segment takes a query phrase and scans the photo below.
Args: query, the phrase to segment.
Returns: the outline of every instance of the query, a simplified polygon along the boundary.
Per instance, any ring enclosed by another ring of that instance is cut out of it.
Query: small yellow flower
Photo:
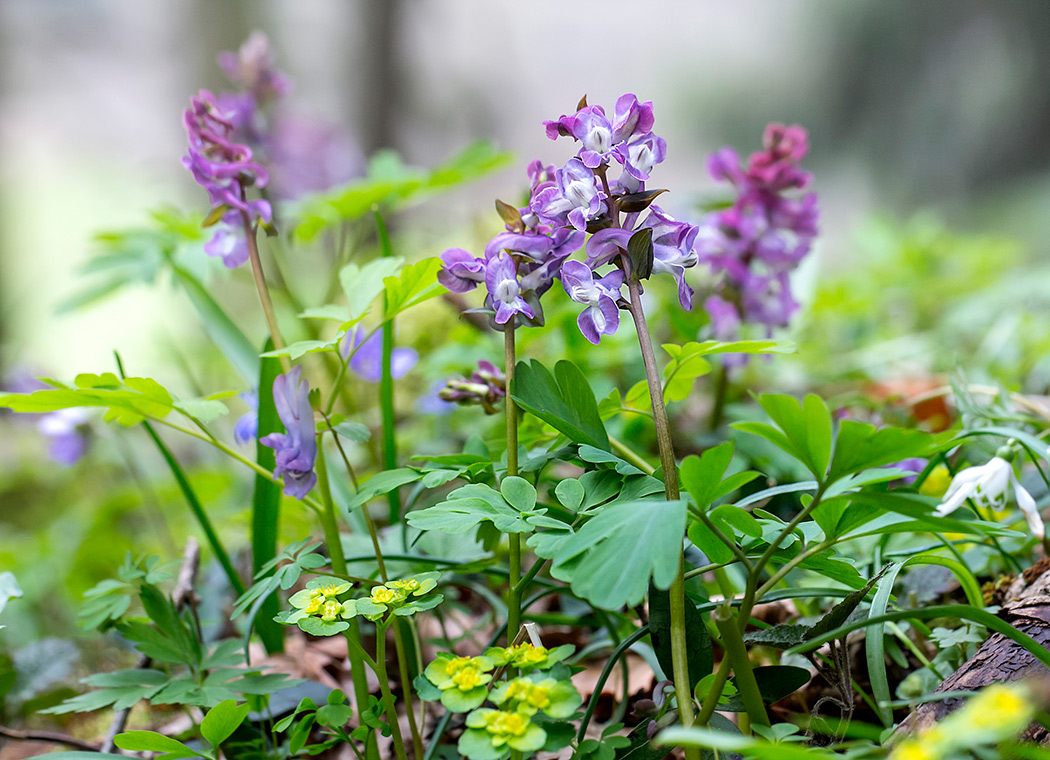
[[[932,469],[919,489],[920,493],[927,496],[942,497],[948,489],[951,483],[952,477],[948,468],[943,464],[939,464]]]
[[[472,658],[464,657],[460,656],[449,660],[445,666],[445,672],[449,677],[453,676],[461,670],[469,665]]]
[[[508,653],[511,657],[515,665],[524,667],[537,665],[545,661],[549,651],[543,647],[538,647],[528,642],[524,642],[508,648]]]
[[[456,687],[462,691],[468,691],[484,683],[487,679],[483,679],[482,674],[474,667],[468,666],[460,669],[452,676],[452,681]]]
[[[500,711],[495,711],[486,716],[486,724],[485,729],[490,733],[498,736],[502,735],[521,736],[525,733],[530,724],[529,718],[518,713],[511,713]]]
[[[314,614],[320,611],[323,604],[324,604],[325,600],[323,596],[319,594],[311,595],[311,596],[304,610],[307,614]]]
[[[397,604],[405,600],[405,594],[401,591],[389,588],[383,586],[379,586],[372,589],[370,598],[373,603],[385,605]]]
[[[342,610],[342,605],[338,602],[334,600],[329,600],[324,602],[322,609],[321,619],[328,622],[334,621]]]
[[[388,587],[400,591],[406,596],[419,589],[421,585],[417,579],[411,578],[392,581],[387,584]]]

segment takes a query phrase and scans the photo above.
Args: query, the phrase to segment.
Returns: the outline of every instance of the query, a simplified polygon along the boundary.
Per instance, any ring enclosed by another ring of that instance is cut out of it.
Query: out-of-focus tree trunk
[[[365,0],[359,4],[359,17],[364,33],[365,47],[358,52],[358,74],[362,87],[362,100],[355,107],[359,117],[362,147],[367,155],[380,148],[396,148],[398,143],[395,125],[395,116],[404,93],[402,79],[397,64],[397,52],[399,45],[399,22],[402,6],[401,0]]]
[[[197,41],[199,53],[191,64],[198,69],[194,73],[201,87],[215,91],[230,88],[229,84],[215,62],[217,54],[221,51],[236,51],[253,29],[265,29],[265,13],[261,3],[254,0],[197,0],[193,7],[190,32]]]

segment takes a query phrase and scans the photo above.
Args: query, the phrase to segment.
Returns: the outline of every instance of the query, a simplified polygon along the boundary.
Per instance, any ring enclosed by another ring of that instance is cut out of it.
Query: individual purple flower
[[[740,323],[740,316],[735,305],[717,295],[713,295],[704,301],[704,309],[710,319],[714,338],[719,341],[726,342],[737,340]]]
[[[235,269],[249,260],[249,251],[247,241],[242,230],[237,227],[224,225],[216,228],[211,239],[204,246],[204,250],[207,255],[221,258],[224,265],[229,269]]]
[[[485,280],[488,292],[487,304],[495,311],[495,322],[500,325],[506,324],[512,317],[519,313],[529,318],[536,317],[534,309],[522,298],[514,261],[508,254],[502,252],[487,261],[486,266]]]
[[[452,248],[445,251],[441,257],[444,267],[438,272],[437,280],[451,292],[460,293],[468,292],[476,288],[478,284],[485,281],[485,260],[475,257],[464,249]]]
[[[272,433],[262,438],[260,443],[275,450],[275,479],[284,477],[284,494],[303,499],[316,483],[317,477],[313,469],[317,455],[313,410],[310,404],[308,383],[301,379],[301,367],[297,366],[274,379],[273,396],[278,415],[285,428],[286,433]]]
[[[258,394],[254,391],[239,393],[239,398],[249,407],[249,411],[240,417],[234,424],[233,433],[235,442],[243,446],[258,435]]]
[[[606,193],[599,188],[594,174],[578,157],[569,160],[563,168],[555,171],[555,183],[539,190],[530,201],[530,207],[542,221],[556,227],[570,225],[578,230],[585,230],[587,221],[607,212]]]
[[[253,31],[236,53],[227,51],[219,53],[218,63],[230,81],[242,88],[261,104],[287,94],[291,88],[291,80],[276,69],[276,59],[266,35],[260,31]]]
[[[791,318],[800,306],[791,294],[788,274],[784,272],[771,275],[762,275],[749,272],[741,284],[741,292],[743,303],[743,316],[746,321],[765,325],[767,336],[771,336],[773,327],[783,327],[788,325]]]
[[[89,411],[81,406],[57,410],[41,416],[37,423],[38,432],[50,439],[48,451],[49,457],[55,462],[66,467],[71,466],[81,459],[86,453],[89,441],[89,432],[86,424],[89,419]]]
[[[348,367],[359,377],[370,382],[379,383],[382,376],[382,334],[379,330],[366,338],[366,330],[359,325],[355,330],[346,334],[340,344],[339,350],[344,359],[354,351]],[[415,349],[408,347],[398,347],[393,349],[391,357],[391,374],[394,379],[400,379],[417,364],[419,356]]]
[[[190,170],[198,184],[207,189],[213,208],[224,206],[241,211],[252,220],[258,219],[267,224],[272,218],[272,209],[266,200],[247,201],[246,188],[253,184],[261,188],[268,183],[268,174],[262,166],[252,160],[252,152],[249,146],[233,142],[230,137],[233,127],[229,117],[220,110],[212,93],[202,89],[197,96],[191,98],[191,106],[183,113],[189,144],[188,154],[183,158],[183,165]]]
[[[567,261],[561,269],[561,279],[566,291],[574,302],[587,306],[577,318],[578,326],[586,339],[593,344],[598,345],[601,335],[613,335],[619,327],[619,302],[621,298],[620,289],[624,280],[624,272],[618,269],[595,281],[593,272],[584,262],[574,261]]]
[[[693,246],[699,230],[698,226],[678,221],[656,206],[651,206],[649,215],[638,229],[649,228],[653,230],[653,251],[654,257],[653,274],[669,274],[673,276],[678,286],[680,302],[683,308],[688,310],[692,308],[693,289],[685,282],[685,270],[696,265],[699,258]]]
[[[460,377],[449,378],[438,394],[439,399],[446,402],[453,402],[463,405],[481,405],[487,414],[494,414],[498,411],[496,405],[506,394],[506,377],[494,364],[486,360],[479,360],[477,369],[469,379]]]
[[[656,165],[664,161],[666,154],[666,143],[663,138],[650,133],[629,144],[622,144],[614,154],[617,160],[624,165],[625,170],[617,182],[617,188],[626,193],[633,193],[642,190],[651,173]]]

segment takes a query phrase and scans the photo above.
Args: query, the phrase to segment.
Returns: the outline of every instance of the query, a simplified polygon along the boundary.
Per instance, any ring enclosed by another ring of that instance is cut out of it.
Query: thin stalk
[[[706,727],[715,711],[729,677],[731,663],[729,657],[723,657],[696,719],[696,725]]]
[[[149,422],[143,420],[142,425],[167,463],[186,501],[201,527],[213,552],[223,568],[237,596],[244,595],[245,587],[234,567],[202,505],[180,465]]]
[[[257,238],[257,231],[246,212],[241,210],[241,217],[249,253],[253,277],[274,346],[278,350],[285,348],[286,344],[280,331],[272,301],[269,294],[259,252]],[[291,370],[291,363],[288,356],[283,355],[279,357],[284,374]]]
[[[624,460],[639,468],[643,472],[648,475],[653,475],[655,472],[655,468],[647,462],[636,452],[621,441],[613,436],[609,436],[610,445],[616,450]]]
[[[708,423],[708,428],[711,432],[716,431],[721,424],[728,392],[728,371],[723,363],[717,370],[714,379],[714,389],[711,412]]]
[[[650,394],[667,500],[677,500],[680,496],[676,461],[663,394],[662,384],[641,300],[640,288],[637,278],[628,276],[630,311],[635,325]],[[673,678],[681,723],[685,727],[691,726],[694,720],[692,694],[688,670],[684,583],[684,547],[680,549],[677,576],[669,591],[670,611],[670,634],[673,669]],[[699,748],[686,748],[686,760],[698,760],[700,756]],[[625,272],[631,272],[630,264],[625,253],[622,255]]]
[[[318,453],[316,464],[319,487],[324,507],[320,514],[332,568],[336,574],[347,575],[348,569],[339,533],[322,446],[318,445],[317,449]],[[345,633],[348,644],[348,657],[358,713],[359,725],[365,725],[361,717],[369,704],[369,692],[364,667],[364,663],[367,657],[362,645],[359,617],[354,617]],[[370,730],[366,740],[366,748],[374,747],[375,742],[374,731]]]
[[[393,624],[395,649],[398,662],[399,676],[401,680],[407,716],[413,745],[414,757],[421,758],[424,750],[421,732],[414,711],[414,696],[412,690],[412,683],[409,676],[408,665],[400,621],[395,619]]]
[[[739,627],[729,607],[719,607],[712,615],[721,635],[721,643],[725,651],[726,658],[731,664],[736,677],[736,684],[752,725],[769,726],[769,720]]]
[[[382,328],[382,358],[379,396],[382,420],[382,457],[384,470],[391,470],[397,468],[397,447],[395,433],[395,414],[393,392],[392,359],[394,340],[394,321],[391,317],[384,322]],[[381,254],[384,258],[392,256],[392,248],[385,223],[378,209],[374,212]],[[389,524],[393,525],[400,521],[400,490],[396,487],[387,494],[389,505]]]
[[[393,696],[390,689],[385,659],[385,641],[386,625],[377,626],[375,663],[377,667],[376,672],[382,694],[384,706],[390,728],[397,760],[407,760],[403,738],[401,732]]]
[[[515,331],[516,327],[516,317],[512,316],[504,326],[506,395],[505,404],[507,448],[507,477],[518,476],[517,409],[511,393],[516,361]],[[521,545],[520,534],[512,532],[509,536],[509,573],[508,580],[510,590],[508,604],[507,645],[511,645],[521,626]]]

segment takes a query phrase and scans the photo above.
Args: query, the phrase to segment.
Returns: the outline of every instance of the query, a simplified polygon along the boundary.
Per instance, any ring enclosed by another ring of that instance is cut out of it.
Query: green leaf
[[[762,700],[766,704],[771,704],[791,694],[805,686],[811,680],[812,675],[808,669],[794,666],[778,665],[754,667],[753,671]],[[739,692],[729,698],[727,702],[718,706],[719,710],[727,712],[747,712]]]
[[[701,343],[690,342],[680,346],[673,344],[665,344],[661,347],[671,355],[671,360],[664,370],[665,381],[663,390],[665,402],[680,401],[688,397],[692,391],[695,380],[711,371],[711,365],[705,357],[713,354],[728,353],[754,354],[759,353],[792,353],[795,349],[794,344],[769,341],[746,341],[728,342],[706,341]]]
[[[829,483],[851,474],[891,464],[907,458],[928,456],[947,445],[949,434],[935,435],[917,430],[890,427],[878,428],[872,425],[851,420],[843,420],[840,424],[829,479]]]
[[[176,401],[173,406],[181,412],[204,423],[209,423],[222,416],[227,415],[229,411],[225,404],[218,400],[198,398]]]
[[[349,304],[349,320],[359,319],[369,312],[372,303],[384,290],[384,279],[396,275],[405,261],[400,257],[381,257],[373,260],[363,266],[353,263],[346,264],[339,272],[339,279]]]
[[[505,500],[512,506],[522,512],[532,512],[536,506],[537,494],[535,487],[525,479],[515,476],[510,476],[503,479],[500,484],[500,491]]]
[[[688,670],[691,690],[703,678],[711,673],[713,665],[713,651],[712,642],[702,615],[687,597],[685,601],[686,650],[688,661]],[[649,590],[649,625],[652,644],[661,667],[667,674],[674,673],[672,659],[670,597],[669,592],[651,586]]]
[[[615,609],[640,603],[645,595],[651,579],[657,588],[669,588],[677,573],[685,528],[686,506],[684,501],[642,500],[609,504],[563,543],[554,559],[552,573],[556,578],[570,582],[574,592],[600,608]],[[571,572],[566,566],[572,562]]]
[[[351,511],[360,506],[403,485],[421,480],[426,474],[417,470],[408,468],[399,468],[380,472],[361,484],[357,493],[350,501],[347,506],[347,510]]]
[[[490,521],[501,533],[531,533],[533,529],[523,516],[530,514],[542,514],[543,510],[536,512],[516,508],[507,502],[501,494],[488,486],[480,484],[471,484],[452,491],[446,501],[422,510],[410,512],[406,519],[411,526],[424,531],[437,530],[452,534],[466,533],[483,522]],[[535,499],[533,491],[533,505]]]
[[[443,265],[440,258],[432,257],[404,267],[399,277],[387,277],[384,281],[386,295],[383,319],[385,321],[412,307],[446,292],[445,288],[437,280],[437,275]]]
[[[369,441],[372,434],[370,429],[366,425],[356,422],[343,422],[333,427],[333,430],[339,435],[349,441],[356,443],[363,443]]]
[[[271,357],[289,356],[292,362],[307,354],[312,353],[332,352],[337,350],[338,345],[346,333],[345,327],[340,329],[332,339],[326,341],[322,340],[308,340],[298,341],[289,345],[282,349],[271,350],[259,355],[264,358]]]
[[[734,444],[727,441],[706,451],[699,457],[694,455],[686,458],[680,467],[681,483],[690,495],[697,507],[705,511],[721,495],[719,486],[733,456]]]
[[[2,612],[6,605],[11,599],[23,596],[23,592],[19,585],[15,576],[12,572],[8,571],[0,572],[0,612]]]
[[[143,751],[173,753],[170,757],[176,758],[189,757],[207,757],[175,739],[155,732],[138,730],[124,732],[117,735],[114,740],[114,744],[119,748],[131,751]]]
[[[585,494],[584,488],[581,482],[576,479],[566,479],[559,482],[555,488],[555,494],[558,500],[564,507],[572,512],[577,512],[582,504]]]
[[[575,442],[590,445],[607,451],[611,450],[607,434],[598,411],[595,397],[585,377],[578,367],[569,361],[562,360],[556,364],[554,376],[540,361],[534,360],[530,362],[518,362],[515,371],[511,395],[520,406],[549,424]]]
[[[774,394],[762,394],[757,398],[760,404],[778,427],[774,427],[761,423],[736,423],[734,428],[761,436],[797,459],[820,481],[824,481],[830,459],[832,447],[832,432],[831,415],[823,401],[814,394],[808,395],[802,403],[790,396]]]
[[[249,711],[249,704],[237,705],[236,700],[230,699],[219,703],[206,714],[200,725],[200,730],[203,737],[216,749],[241,725]]]
[[[75,387],[36,391],[30,394],[12,394],[0,395],[0,407],[6,407],[18,412],[48,412],[71,407],[107,407],[106,421],[114,420],[125,426],[137,424],[146,416],[165,418],[174,408],[173,398],[161,385],[151,378],[129,377],[122,382],[109,372],[102,375],[82,374],[75,379]]]

